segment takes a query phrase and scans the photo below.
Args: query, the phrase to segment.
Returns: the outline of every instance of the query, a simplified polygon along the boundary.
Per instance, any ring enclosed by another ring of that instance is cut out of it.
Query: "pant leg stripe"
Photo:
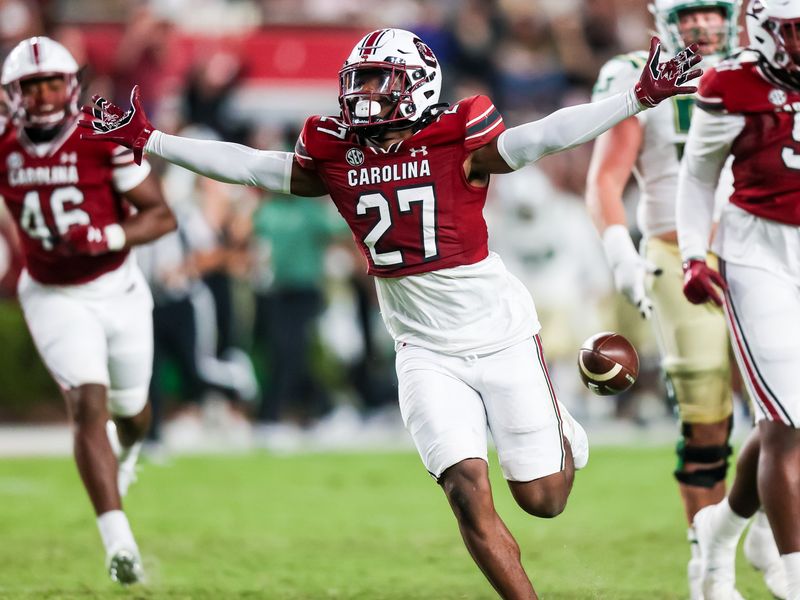
[[[537,349],[537,355],[541,368],[545,375],[550,396],[553,407],[557,416],[560,443],[561,447],[561,465],[560,470],[565,469],[565,457],[566,457],[563,439],[564,435],[563,430],[563,422],[558,405],[556,394],[551,380],[544,356],[543,349],[539,335],[537,333],[534,338]]]
[[[726,290],[726,313],[734,336],[736,352],[745,368],[746,378],[750,383],[751,394],[771,420],[777,420],[793,426],[792,420],[765,380],[759,369],[745,337],[738,314],[729,292]],[[720,258],[719,263],[720,273],[723,279],[727,282],[725,261]]]

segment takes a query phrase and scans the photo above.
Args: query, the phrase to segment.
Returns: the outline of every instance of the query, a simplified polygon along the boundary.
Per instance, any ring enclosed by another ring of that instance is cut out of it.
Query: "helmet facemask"
[[[787,7],[781,6],[776,7],[756,0],[752,0],[748,6],[747,23],[751,47],[761,55],[763,69],[782,84],[795,89],[800,89],[800,6],[794,4]]]
[[[770,19],[765,22],[764,29],[773,37],[775,44],[774,60],[780,68],[786,71],[795,81],[800,82],[800,17],[792,19]]]
[[[45,129],[52,129],[58,127],[68,118],[78,114],[78,99],[80,88],[76,75],[72,73],[41,73],[24,78],[20,80],[13,81],[5,86],[6,95],[8,99],[9,111],[16,125],[24,128]],[[63,103],[60,109],[41,115],[31,111],[30,103],[23,92],[23,83],[27,81],[48,79],[53,77],[59,77],[63,79],[65,87],[65,91]]]
[[[344,123],[355,128],[401,124],[404,128],[409,125],[407,117],[414,114],[415,110],[411,95],[411,91],[405,65],[386,62],[363,62],[343,68],[340,72],[340,100]]]
[[[700,44],[700,52],[704,59],[712,64],[733,53],[738,44],[738,3],[730,0],[678,0],[671,2],[656,2],[649,7],[655,19],[658,31],[671,54],[675,54],[686,46],[696,42]],[[694,13],[719,11],[723,22],[717,27],[702,26],[703,18],[697,18],[701,23],[696,27],[681,27],[681,19]],[[707,48],[713,40],[713,48]]]

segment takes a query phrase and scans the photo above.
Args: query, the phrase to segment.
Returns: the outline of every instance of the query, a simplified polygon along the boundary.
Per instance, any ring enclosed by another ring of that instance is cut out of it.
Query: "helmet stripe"
[[[364,59],[368,58],[379,47],[379,43],[382,37],[390,30],[386,29],[377,30],[368,35],[361,46],[361,58]]]
[[[32,40],[31,47],[33,58],[34,63],[38,66],[40,63],[40,52],[38,38],[33,38]]]

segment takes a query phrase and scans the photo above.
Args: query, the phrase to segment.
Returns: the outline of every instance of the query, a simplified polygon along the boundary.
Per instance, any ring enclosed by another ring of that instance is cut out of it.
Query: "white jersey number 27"
[[[358,215],[365,215],[369,209],[378,209],[379,220],[363,239],[364,244],[368,247],[375,266],[388,266],[403,264],[403,256],[401,250],[396,250],[380,252],[375,249],[375,245],[390,228],[392,224],[389,203],[386,197],[380,193],[371,193],[360,196],[356,209]],[[412,203],[421,203],[421,227],[425,260],[438,256],[438,251],[435,226],[436,222],[436,201],[433,185],[399,189],[396,191],[400,214],[412,212]]]

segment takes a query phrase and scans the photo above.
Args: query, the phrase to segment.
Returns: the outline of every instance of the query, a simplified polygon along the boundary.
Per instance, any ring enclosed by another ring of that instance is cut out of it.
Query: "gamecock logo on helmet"
[[[418,38],[415,38],[414,42],[418,51],[424,63],[432,67],[437,67],[437,61],[434,54],[427,44]]]

